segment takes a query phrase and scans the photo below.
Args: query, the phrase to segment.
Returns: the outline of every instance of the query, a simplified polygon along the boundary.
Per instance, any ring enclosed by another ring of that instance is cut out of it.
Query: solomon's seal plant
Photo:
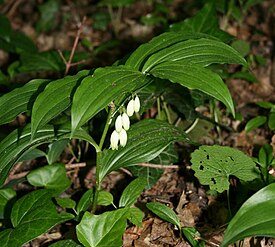
[[[132,206],[146,185],[146,179],[138,178],[126,188],[117,206],[113,200],[113,196],[108,192],[102,190],[102,182],[110,172],[153,160],[162,154],[173,142],[184,142],[193,143],[184,131],[169,123],[154,119],[143,119],[130,125],[129,117],[140,111],[140,105],[144,103],[137,95],[153,85],[159,88],[164,84],[175,83],[187,90],[196,90],[223,103],[234,116],[234,105],[228,89],[219,75],[212,71],[210,65],[232,63],[246,66],[246,61],[237,51],[217,37],[206,34],[202,30],[182,31],[172,31],[164,33],[137,48],[128,58],[120,61],[112,66],[90,70],[84,70],[75,75],[69,76],[56,80],[34,80],[0,97],[0,124],[7,124],[14,120],[19,114],[28,112],[32,121],[22,128],[16,129],[0,141],[0,193],[8,193],[7,199],[14,197],[14,192],[8,189],[14,181],[4,183],[14,165],[27,159],[39,156],[53,157],[54,162],[71,139],[77,139],[89,143],[95,150],[94,158],[96,165],[95,186],[85,192],[77,203],[72,200],[60,199],[62,192],[69,188],[71,183],[67,180],[64,164],[51,164],[34,171],[24,179],[30,184],[41,188],[25,195],[15,202],[9,215],[10,223],[4,224],[0,236],[2,246],[19,247],[37,237],[58,224],[74,220],[78,242],[85,246],[121,246],[123,233],[129,220],[136,225],[142,225],[143,211]],[[90,128],[99,113],[105,116],[103,130],[97,143]],[[99,205],[114,205],[114,209],[100,214],[97,210]],[[40,145],[53,144],[47,153],[39,149]],[[113,124],[115,129],[110,132],[112,120],[119,111]],[[55,210],[57,203],[63,210]],[[130,98],[125,110],[123,105]]]

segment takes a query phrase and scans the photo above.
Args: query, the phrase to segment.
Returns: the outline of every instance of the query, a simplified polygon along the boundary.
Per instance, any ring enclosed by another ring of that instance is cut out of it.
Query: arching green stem
[[[102,148],[105,141],[106,136],[110,125],[111,123],[111,119],[114,112],[115,107],[111,107],[109,110],[107,118],[103,132],[101,138],[99,146],[99,148],[96,153],[96,185],[92,208],[92,213],[95,213],[97,205],[98,197],[98,195],[101,189],[101,181],[99,177],[100,170],[101,166],[101,162],[100,164],[101,159],[100,157],[102,152]]]

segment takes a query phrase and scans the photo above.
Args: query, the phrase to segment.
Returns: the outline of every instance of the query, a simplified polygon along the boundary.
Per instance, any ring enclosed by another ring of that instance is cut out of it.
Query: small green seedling
[[[245,127],[245,131],[248,132],[260,127],[267,123],[270,130],[273,131],[275,130],[275,104],[268,102],[262,101],[264,102],[256,102],[258,103],[256,104],[262,108],[270,110],[268,116],[260,115],[249,120],[246,125]]]
[[[193,247],[204,247],[205,243],[202,239],[199,232],[196,229],[192,227],[182,227],[179,219],[175,212],[170,208],[158,202],[151,202],[146,204],[147,208],[155,214],[160,218],[176,226],[179,231],[181,236],[183,235]]]
[[[273,149],[271,145],[267,144],[264,144],[260,149],[258,155],[258,159],[254,159],[255,161],[260,167],[261,174],[262,178],[266,185],[267,185],[272,181],[274,181],[274,177],[269,173],[272,173],[273,172],[273,168],[275,165],[275,161],[273,153]]]

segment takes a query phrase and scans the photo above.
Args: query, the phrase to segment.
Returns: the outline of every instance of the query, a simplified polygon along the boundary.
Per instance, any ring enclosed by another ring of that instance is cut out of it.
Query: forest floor
[[[139,44],[149,41],[153,37],[165,31],[165,26],[174,21],[178,21],[191,16],[199,9],[199,5],[192,4],[196,1],[174,0],[166,4],[168,12],[156,14],[165,17],[168,23],[160,23],[153,26],[145,25],[140,22],[141,18],[155,11],[154,4],[149,4],[145,1],[137,1],[128,7],[123,8],[121,12],[113,8],[113,20],[105,20],[110,13],[106,7],[96,5],[95,1],[82,0],[78,1],[61,1],[58,11],[54,13],[53,21],[47,30],[38,32],[36,24],[41,17],[37,6],[47,2],[40,0],[10,0],[0,5],[0,11],[8,17],[14,30],[18,30],[24,33],[34,41],[40,51],[55,50],[71,50],[78,30],[81,25],[80,41],[75,50],[89,52],[94,55],[84,61],[84,68],[91,68],[109,65],[136,49]],[[252,117],[266,113],[254,102],[263,101],[275,102],[275,1],[269,0],[249,9],[240,22],[230,17],[224,30],[239,39],[247,42],[250,47],[250,56],[260,55],[265,59],[262,65],[251,64],[251,73],[257,78],[258,83],[252,83],[239,79],[230,79],[226,81],[236,105],[236,110],[242,119],[235,120],[225,116],[221,119],[222,123],[233,130],[229,131],[222,129],[219,133],[214,125],[209,125],[203,121],[189,134],[199,143],[212,145],[216,144],[225,145],[237,148],[251,156],[255,156],[262,145],[266,143],[271,144],[275,151],[275,134],[263,126],[247,134],[244,130],[245,125]],[[226,199],[226,194],[208,194],[208,188],[200,185],[191,168],[190,159],[191,147],[179,145],[180,160],[170,168],[166,168],[158,182],[151,188],[142,193],[136,204],[143,208],[146,202],[155,201],[164,203],[176,211],[180,218],[182,225],[194,227],[199,231],[208,246],[219,246],[222,240],[229,214]],[[173,225],[158,218],[147,211],[143,223],[143,227],[129,226],[124,235],[124,246],[148,247],[153,246],[190,246],[187,241],[181,239]],[[95,182],[94,175],[96,170],[89,161],[83,160],[78,162],[67,152],[62,155],[62,162],[77,165],[69,167],[67,173],[73,182],[71,187],[66,193],[74,195],[94,186]],[[102,187],[119,195],[122,184],[127,184],[132,180],[131,173],[124,170],[120,170],[109,174]],[[46,246],[50,243],[70,235],[70,230],[64,235],[61,227],[56,227],[48,233],[41,236],[25,246]],[[30,170],[39,165],[42,160],[34,160],[15,166],[10,175],[9,180],[23,176]],[[252,238],[245,241],[244,246],[274,246],[275,242],[270,239]],[[0,51],[0,66],[9,63],[10,58],[7,53]],[[30,189],[28,185],[22,184],[16,188],[22,194]],[[30,78],[20,77],[15,79],[12,83],[19,83]],[[234,195],[234,181],[231,181],[233,189],[232,201],[237,200],[237,195]],[[224,26],[225,17],[220,15],[220,25]],[[73,74],[77,68],[71,67],[69,73]],[[208,109],[202,109],[204,114],[209,115]],[[40,77],[49,77],[53,74],[44,74]],[[81,23],[85,15],[85,22]],[[232,71],[237,68],[231,66]]]

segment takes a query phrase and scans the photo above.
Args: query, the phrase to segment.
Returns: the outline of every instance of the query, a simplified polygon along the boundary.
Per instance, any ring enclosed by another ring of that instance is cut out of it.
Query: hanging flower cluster
[[[134,112],[139,112],[140,108],[140,100],[138,96],[135,96],[135,98],[129,101],[125,112],[117,117],[115,123],[115,129],[112,133],[110,139],[110,146],[112,150],[117,150],[119,145],[123,147],[126,145],[127,141],[127,132],[125,131],[128,131],[130,127],[130,121],[129,117],[133,116]]]

